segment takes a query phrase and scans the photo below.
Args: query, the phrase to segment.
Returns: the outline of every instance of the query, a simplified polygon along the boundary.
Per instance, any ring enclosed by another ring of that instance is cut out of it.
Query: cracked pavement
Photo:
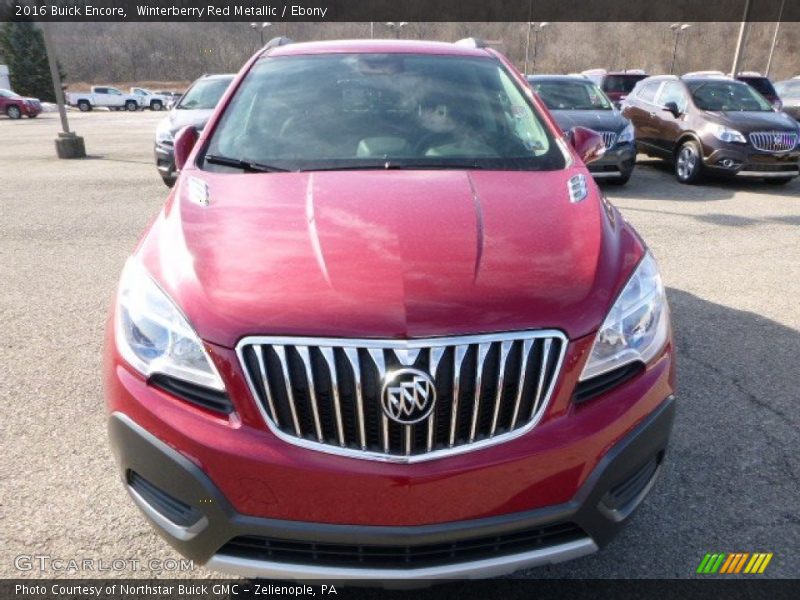
[[[620,577],[691,578],[705,552],[775,552],[766,577],[800,576],[799,455],[797,447],[800,418],[798,391],[800,330],[800,180],[781,187],[751,182],[710,182],[700,186],[679,186],[666,165],[643,157],[628,186],[603,189],[649,243],[662,268],[670,299],[678,353],[678,414],[666,465],[649,498],[617,539],[595,556],[521,573],[517,577]],[[153,163],[152,142],[159,114],[94,112],[69,116],[92,158],[82,161],[57,161],[53,141],[59,128],[57,114],[47,113],[34,120],[0,120],[0,282],[0,411],[3,452],[0,456],[0,577],[70,576],[62,572],[18,572],[13,557],[36,553],[65,558],[164,560],[178,557],[138,513],[120,485],[107,442],[100,373],[102,339],[109,302],[125,257],[167,196]],[[122,576],[208,577],[214,575],[198,566],[194,571],[179,573],[145,570],[110,574]]]

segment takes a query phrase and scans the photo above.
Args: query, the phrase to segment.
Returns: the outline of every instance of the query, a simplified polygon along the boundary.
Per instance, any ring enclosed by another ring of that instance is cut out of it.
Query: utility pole
[[[674,74],[674,71],[678,46],[680,37],[683,32],[692,25],[688,23],[674,23],[670,25],[670,29],[672,29],[675,35],[675,41],[670,70],[670,74]]]
[[[529,21],[527,24],[527,31],[525,53],[524,74],[528,74],[529,55],[530,47],[530,35],[532,28],[535,32],[533,51],[533,59],[531,67],[531,71],[535,70],[535,65],[538,42],[538,36],[540,31],[549,25],[549,22],[542,22],[538,23]]]
[[[744,7],[743,20],[740,25],[740,29],[731,70],[730,76],[734,78],[739,71],[742,54],[742,49],[750,11],[751,0],[744,0]]]
[[[771,44],[767,62],[765,72],[765,76],[768,77],[770,72],[774,51],[776,47],[781,21],[782,16],[785,4],[785,0],[782,0],[781,3],[773,37]]]
[[[70,131],[65,104],[65,100],[57,60],[51,38],[48,22],[41,22],[40,24],[48,60],[61,122],[62,129],[55,141],[57,156],[64,159],[77,158],[82,158],[86,156],[85,146],[83,138]]]

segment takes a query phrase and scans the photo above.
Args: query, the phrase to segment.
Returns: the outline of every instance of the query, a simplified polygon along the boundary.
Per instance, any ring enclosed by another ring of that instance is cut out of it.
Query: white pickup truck
[[[136,111],[140,105],[135,94],[125,94],[116,88],[105,86],[93,86],[90,92],[73,92],[67,93],[67,103],[71,106],[77,106],[81,112],[86,112],[98,107],[107,107],[111,110],[121,110]]]
[[[130,87],[130,94],[136,98],[138,106],[141,108],[149,108],[155,111],[159,111],[166,108],[171,98],[151,91],[145,88],[135,87]]]

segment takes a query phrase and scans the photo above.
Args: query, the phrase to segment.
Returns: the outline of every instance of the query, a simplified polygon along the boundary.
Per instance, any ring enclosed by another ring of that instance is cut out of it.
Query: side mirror
[[[606,146],[604,141],[602,135],[590,129],[584,127],[576,126],[569,130],[568,139],[570,143],[585,164],[588,164],[602,157],[606,151]]]
[[[189,156],[199,137],[199,132],[194,126],[184,126],[176,135],[174,139],[174,159],[176,168],[179,172],[183,168],[187,161]]]
[[[681,112],[678,107],[676,102],[669,101],[671,102],[666,102],[662,109],[669,112],[676,118],[680,116]]]

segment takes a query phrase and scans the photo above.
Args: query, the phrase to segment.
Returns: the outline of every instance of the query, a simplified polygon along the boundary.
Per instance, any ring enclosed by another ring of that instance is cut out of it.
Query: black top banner
[[[179,22],[250,21],[254,20],[269,21],[365,22],[372,21],[447,22],[523,22],[527,21],[604,22],[653,22],[676,21],[701,22],[740,21],[800,21],[800,0],[497,0],[236,0],[223,2],[218,0],[0,0],[0,21],[90,22],[94,21],[123,22],[170,21]]]

